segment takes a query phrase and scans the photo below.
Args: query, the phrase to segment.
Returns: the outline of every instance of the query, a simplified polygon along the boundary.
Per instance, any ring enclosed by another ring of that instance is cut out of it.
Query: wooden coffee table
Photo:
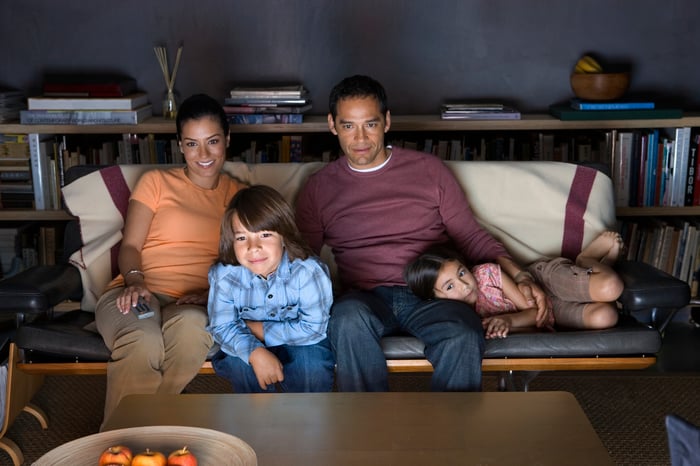
[[[250,444],[256,452],[260,466],[283,465],[513,465],[613,465],[612,460],[573,395],[566,392],[498,392],[468,393],[390,392],[382,393],[235,394],[136,395],[125,397],[105,425],[105,430],[150,425],[180,425],[210,428],[235,435]]]

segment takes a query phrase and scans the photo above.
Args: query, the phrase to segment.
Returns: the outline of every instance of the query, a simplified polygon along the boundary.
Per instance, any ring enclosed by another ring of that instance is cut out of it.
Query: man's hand
[[[268,386],[284,380],[283,367],[278,358],[272,353],[264,347],[258,347],[249,355],[249,362],[253,369],[261,389],[266,390]]]
[[[523,278],[517,284],[518,288],[528,301],[528,304],[537,308],[536,321],[535,323],[537,327],[541,327],[545,326],[552,311],[549,301],[540,286],[528,278]]]

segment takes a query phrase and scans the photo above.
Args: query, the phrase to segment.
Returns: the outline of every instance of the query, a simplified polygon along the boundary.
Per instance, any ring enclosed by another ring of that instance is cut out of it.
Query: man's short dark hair
[[[388,108],[388,103],[386,93],[384,87],[377,81],[369,76],[359,75],[356,75],[342,79],[332,90],[329,99],[329,110],[334,120],[337,115],[337,103],[341,100],[351,98],[373,97],[379,102],[381,114],[386,115]]]

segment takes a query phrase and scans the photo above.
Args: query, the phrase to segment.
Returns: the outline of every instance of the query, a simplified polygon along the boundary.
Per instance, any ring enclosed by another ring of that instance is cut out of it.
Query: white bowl
[[[148,449],[162,452],[167,457],[169,453],[185,446],[196,456],[199,465],[236,466],[257,466],[257,458],[253,449],[245,442],[237,437],[214,430],[193,427],[175,426],[146,426],[108,431],[80,438],[59,446],[39,458],[33,465],[40,466],[96,466],[102,452],[112,445],[126,445],[136,454]]]

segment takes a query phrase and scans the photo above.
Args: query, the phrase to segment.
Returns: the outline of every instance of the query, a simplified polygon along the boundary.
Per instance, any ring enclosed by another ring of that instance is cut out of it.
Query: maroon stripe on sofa
[[[573,260],[580,252],[582,248],[585,224],[584,217],[589,199],[597,173],[597,170],[588,167],[578,166],[574,175],[566,205],[564,225],[564,230],[562,242],[562,256]]]
[[[123,219],[125,219],[130,195],[130,190],[123,176],[121,169],[117,164],[100,170],[103,181],[112,199],[113,203],[120,213]],[[118,265],[118,255],[121,241],[111,248],[110,253],[111,273],[113,277],[119,274]]]

